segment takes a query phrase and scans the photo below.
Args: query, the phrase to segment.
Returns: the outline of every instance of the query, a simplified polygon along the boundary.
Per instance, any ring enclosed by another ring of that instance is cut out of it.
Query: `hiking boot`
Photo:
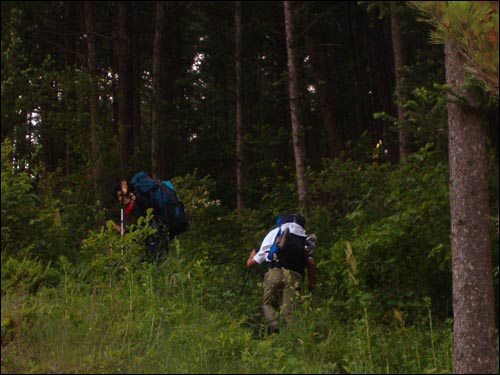
[[[266,331],[267,335],[269,335],[270,336],[275,334],[279,334],[279,328],[275,328],[270,326],[267,326]]]

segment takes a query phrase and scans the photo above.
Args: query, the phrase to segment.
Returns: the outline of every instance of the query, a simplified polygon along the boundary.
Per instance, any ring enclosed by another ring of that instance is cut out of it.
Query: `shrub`
[[[403,309],[420,313],[422,309],[422,299],[428,295],[435,303],[434,308],[444,318],[450,313],[451,297],[448,178],[447,165],[438,160],[430,145],[409,157],[402,165],[379,164],[333,161],[314,181],[314,198],[321,202],[322,208],[317,208],[313,222],[319,223],[325,217],[329,225],[318,225],[321,231],[331,231],[317,236],[321,239],[323,235],[332,241],[323,245],[330,251],[318,253],[319,267],[328,266],[327,275],[337,283],[336,290],[342,298],[358,298],[358,294],[353,293],[348,271],[351,267],[345,254],[348,246],[352,249],[351,257],[356,263],[357,290],[364,296],[364,301],[376,304],[381,315],[392,314],[392,309]]]

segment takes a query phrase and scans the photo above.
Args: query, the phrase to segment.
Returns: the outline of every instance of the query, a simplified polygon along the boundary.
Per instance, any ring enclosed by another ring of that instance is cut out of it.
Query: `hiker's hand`
[[[257,264],[255,260],[252,258],[254,257],[256,253],[255,249],[252,249],[252,250],[249,255],[249,257],[246,264],[248,268],[249,267],[253,267],[256,263]]]
[[[115,223],[112,220],[108,220],[106,223],[106,227],[109,228],[113,229],[119,233],[121,232],[121,230],[120,226]]]

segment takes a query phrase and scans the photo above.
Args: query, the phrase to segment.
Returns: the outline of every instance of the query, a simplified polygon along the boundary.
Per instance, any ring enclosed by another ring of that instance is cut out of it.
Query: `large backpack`
[[[173,239],[176,236],[186,231],[187,227],[187,222],[183,203],[180,199],[175,189],[170,181],[163,181],[152,178],[145,172],[142,171],[133,176],[130,182],[132,189],[149,199],[156,215],[167,227],[169,235],[169,239]]]
[[[302,236],[289,232],[287,228],[282,230],[281,225],[287,223],[295,222],[305,229],[305,218],[297,214],[281,214],[277,216],[276,224],[279,229],[275,240],[272,246],[269,254],[271,267],[280,267],[295,271],[304,276],[304,270],[307,263],[306,240],[307,236]]]

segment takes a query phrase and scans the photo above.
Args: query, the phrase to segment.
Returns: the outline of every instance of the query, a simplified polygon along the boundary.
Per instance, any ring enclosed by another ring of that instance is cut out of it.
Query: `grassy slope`
[[[314,296],[306,296],[296,316],[295,324],[277,335],[269,337],[263,334],[263,318],[260,312],[260,277],[253,273],[242,296],[238,297],[243,280],[236,271],[227,270],[226,279],[234,278],[232,288],[222,289],[218,282],[208,283],[211,277],[223,271],[186,262],[175,252],[171,252],[166,262],[159,266],[144,264],[134,270],[125,266],[118,273],[110,269],[107,277],[89,283],[88,270],[71,270],[56,288],[43,287],[35,294],[19,289],[2,290],[2,373],[331,373],[403,373],[452,372],[452,338],[450,326],[433,327],[424,319],[409,326],[397,315],[392,325],[375,324],[367,310],[361,313],[362,318],[351,320],[336,311],[335,307]]]

